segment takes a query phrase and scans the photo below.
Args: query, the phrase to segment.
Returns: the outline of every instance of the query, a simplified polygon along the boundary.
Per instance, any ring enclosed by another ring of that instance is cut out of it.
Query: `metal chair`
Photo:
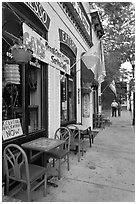
[[[84,150],[83,146],[84,144],[84,140],[81,136],[80,130],[74,125],[72,124],[68,125],[67,128],[69,128],[71,132],[71,136],[70,149],[78,148],[78,162],[80,162],[80,152],[82,148],[82,157],[84,154]]]
[[[70,168],[69,160],[70,146],[70,141],[71,135],[69,129],[65,127],[61,127],[57,129],[54,136],[55,139],[64,140],[65,142],[64,144],[52,150],[47,152],[48,157],[53,158],[53,166],[55,166],[55,160],[58,160],[59,164],[58,165],[58,179],[62,178],[61,177],[61,164],[66,161],[67,161],[67,168],[69,172]],[[64,160],[62,163],[63,158]]]
[[[28,163],[28,159],[26,154],[24,150],[19,146],[15,144],[10,144],[6,146],[4,150],[4,162],[5,166],[6,182],[6,195],[9,195],[10,193],[9,189],[10,185],[10,180],[12,181],[16,181],[24,185],[22,185],[22,186],[26,185],[27,189],[27,194],[28,202],[32,201],[31,200],[31,191],[35,190],[38,187],[42,184],[44,183],[44,196],[46,196],[47,180],[47,169],[44,167]],[[11,196],[15,195],[18,192],[14,192]],[[35,186],[34,184],[35,181]],[[19,188],[18,191],[20,190]],[[32,185],[33,183],[33,187]]]

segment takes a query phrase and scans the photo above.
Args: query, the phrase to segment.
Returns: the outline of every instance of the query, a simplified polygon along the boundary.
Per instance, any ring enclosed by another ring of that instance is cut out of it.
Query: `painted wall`
[[[76,58],[77,64],[76,63],[77,79],[77,122],[81,122],[81,101],[78,105],[78,88],[80,91],[79,95],[81,95],[80,74],[80,65],[81,67],[80,60],[81,54],[89,49],[88,45],[86,43],[82,37],[78,32],[62,9],[59,3],[55,2],[43,2],[40,4],[42,4],[48,14],[50,18],[51,19],[49,32],[48,36],[48,40],[51,45],[59,50],[60,50],[59,32],[59,28],[65,31],[72,39],[76,45],[77,47],[77,54]],[[60,71],[58,70],[54,67],[49,65],[48,68],[48,74],[49,72],[48,81],[48,92],[49,116],[49,128],[48,126],[49,132],[49,137],[54,137],[55,130],[59,127],[60,127]]]

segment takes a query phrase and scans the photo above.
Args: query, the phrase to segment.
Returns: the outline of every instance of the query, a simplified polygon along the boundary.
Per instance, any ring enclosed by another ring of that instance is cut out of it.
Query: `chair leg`
[[[6,195],[10,194],[9,193],[9,179],[6,178]]]
[[[70,170],[70,166],[69,159],[69,154],[67,154],[67,164],[68,172]]]
[[[92,147],[91,138],[91,136],[89,136],[89,137],[90,149]]]
[[[90,149],[92,146],[91,140],[92,136],[91,127],[89,127],[88,132],[89,137]]]
[[[94,142],[94,133],[92,133],[92,145]]]
[[[82,141],[82,157],[84,154],[84,143]]]
[[[47,194],[47,173],[45,173],[44,178],[44,198]]]
[[[30,193],[30,184],[27,184],[27,192],[28,202],[31,202]]]
[[[78,162],[80,162],[80,145],[78,145]]]
[[[58,163],[59,161],[58,172],[58,178],[60,181],[61,175],[61,159],[59,159]]]
[[[55,167],[55,159],[53,159],[53,167]]]

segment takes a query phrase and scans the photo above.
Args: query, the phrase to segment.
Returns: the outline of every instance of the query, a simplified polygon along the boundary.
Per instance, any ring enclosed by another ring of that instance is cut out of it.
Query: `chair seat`
[[[84,143],[84,140],[80,140],[80,141],[77,139],[76,139],[70,143],[74,144],[72,145],[76,145]]]
[[[60,148],[55,148],[57,149],[54,149],[48,152],[48,156],[49,155],[52,157],[59,159],[63,158],[63,157],[69,153],[69,151],[68,150],[64,150]]]
[[[33,191],[37,189],[40,185],[44,184],[44,196],[46,196],[47,180],[47,168],[33,164],[29,164],[28,161],[27,155],[23,149],[19,146],[15,144],[10,144],[6,146],[4,150],[4,160],[6,176],[6,190],[5,194],[8,195],[10,194],[12,196],[19,192],[24,185],[21,184],[24,184],[28,187],[26,188],[27,194],[27,201],[30,202],[31,200],[31,191]],[[13,192],[10,188],[10,184],[11,182],[10,180],[16,181],[20,183],[20,187],[13,189]]]
[[[32,164],[27,165],[29,166],[30,181],[31,182],[35,181],[35,180],[40,177],[40,175],[44,174],[44,173],[48,170],[44,167],[39,166]],[[25,166],[24,164],[21,168],[21,180],[25,182],[23,183],[26,183],[26,177]],[[14,172],[10,172],[10,177],[12,177],[13,173]]]

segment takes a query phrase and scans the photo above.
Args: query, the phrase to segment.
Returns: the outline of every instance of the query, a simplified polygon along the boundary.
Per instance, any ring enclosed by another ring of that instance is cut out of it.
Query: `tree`
[[[93,9],[97,9],[100,11],[99,13],[101,17],[102,21],[103,28],[105,33],[102,39],[104,45],[105,59],[105,65],[107,74],[106,79],[106,80],[110,81],[119,79],[120,73],[119,69],[122,63],[130,59],[130,55],[135,56],[135,6],[133,3],[129,2],[93,2],[95,3],[90,2],[91,8]]]

